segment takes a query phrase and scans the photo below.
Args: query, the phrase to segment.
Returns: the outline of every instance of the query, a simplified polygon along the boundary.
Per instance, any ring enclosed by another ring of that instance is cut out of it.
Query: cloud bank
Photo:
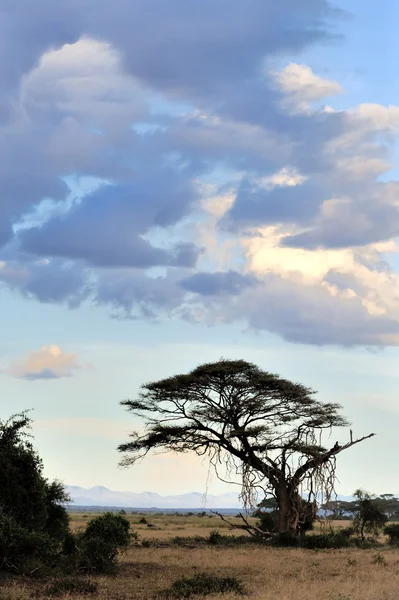
[[[399,227],[399,183],[392,172],[399,126],[399,107],[366,103],[337,110],[334,106],[335,96],[346,97],[342,84],[302,63],[301,52],[339,36],[339,13],[328,0],[281,1],[255,0],[247,6],[238,0],[204,1],[151,0],[98,2],[94,10],[90,0],[39,1],[32,12],[27,0],[16,3],[5,1],[1,40],[0,99],[0,237],[0,282],[28,299],[77,308],[83,301],[105,306],[120,317],[160,319],[170,317],[208,323],[244,322],[254,329],[272,331],[290,341],[315,344],[382,346],[399,344],[398,274],[395,265]]]

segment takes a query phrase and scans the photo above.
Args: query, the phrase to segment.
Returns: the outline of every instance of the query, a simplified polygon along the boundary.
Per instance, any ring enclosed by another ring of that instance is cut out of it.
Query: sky
[[[116,490],[151,491],[165,495],[195,491],[217,493],[234,490],[217,480],[204,461],[192,456],[155,455],[129,470],[119,468],[116,448],[139,424],[118,403],[137,394],[140,385],[221,358],[241,358],[318,390],[318,400],[340,402],[356,436],[378,434],[339,456],[337,491],[347,495],[360,486],[374,493],[399,493],[397,470],[399,405],[397,400],[399,341],[399,86],[393,62],[399,51],[395,27],[399,16],[398,3],[351,0],[339,4],[324,0],[217,0],[95,0],[38,0],[0,0],[0,350],[1,418],[31,407],[36,447],[44,460],[45,476],[83,487],[102,485]],[[342,429],[339,441],[346,441],[348,433]]]

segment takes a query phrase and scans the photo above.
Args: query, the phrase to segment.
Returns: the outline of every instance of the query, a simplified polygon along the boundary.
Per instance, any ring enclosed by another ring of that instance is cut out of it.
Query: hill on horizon
[[[124,508],[142,508],[187,509],[210,509],[221,508],[242,509],[242,504],[239,500],[238,493],[231,492],[218,495],[207,494],[203,494],[199,492],[193,492],[184,494],[163,496],[157,493],[146,491],[140,493],[125,491],[114,491],[109,489],[104,486],[96,486],[89,488],[85,488],[78,486],[66,485],[65,489],[72,499],[73,504],[80,506],[108,506]]]

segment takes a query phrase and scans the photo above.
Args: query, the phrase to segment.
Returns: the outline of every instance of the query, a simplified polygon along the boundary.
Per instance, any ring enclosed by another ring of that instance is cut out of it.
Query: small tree
[[[89,573],[100,573],[105,574],[114,572],[116,565],[116,560],[119,553],[127,548],[131,542],[130,523],[124,516],[108,512],[89,521],[85,530],[76,534],[72,534],[68,537],[64,546],[65,563],[65,567],[73,571],[79,570]]]
[[[0,568],[6,568],[18,572],[24,569],[27,562],[34,560],[39,563],[41,558],[47,560],[59,550],[68,531],[69,523],[68,515],[62,504],[70,499],[59,481],[49,482],[43,475],[42,461],[32,446],[29,430],[31,421],[26,412],[13,416],[5,421],[0,421]]]
[[[357,500],[356,503],[357,507],[353,523],[355,531],[359,533],[363,540],[366,532],[372,535],[377,535],[379,531],[385,524],[388,519],[386,515],[381,511],[377,503],[370,494],[360,489],[355,491],[354,495]]]
[[[238,473],[242,481],[242,498],[247,508],[255,505],[256,492],[260,490],[266,495],[271,495],[277,500],[279,519],[278,530],[296,537],[302,516],[301,506],[303,494],[307,493],[307,501],[312,502],[322,494],[329,500],[333,489],[335,477],[335,459],[338,454],[374,434],[355,440],[350,436],[349,442],[325,447],[322,443],[322,434],[334,427],[343,427],[349,423],[339,414],[340,405],[320,402],[314,398],[314,391],[300,384],[290,382],[242,360],[222,360],[218,362],[201,365],[189,373],[143,385],[138,399],[121,402],[132,414],[146,419],[145,434],[132,433],[130,441],[119,446],[119,451],[125,454],[121,464],[130,466],[154,449],[181,452],[193,451],[199,455],[207,455],[218,473],[221,465],[226,467],[224,478],[234,473]]]

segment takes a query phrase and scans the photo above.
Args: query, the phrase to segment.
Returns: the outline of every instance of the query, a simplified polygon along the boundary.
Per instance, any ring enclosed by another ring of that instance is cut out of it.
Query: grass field
[[[189,544],[182,546],[171,543],[174,537],[188,538],[194,536],[207,537],[212,530],[218,529],[224,534],[232,534],[218,518],[151,515],[144,516],[152,526],[137,523],[143,516],[127,515],[133,530],[139,533],[137,544],[120,557],[120,568],[116,576],[91,578],[98,582],[98,593],[92,597],[101,600],[152,600],[177,579],[184,576],[189,577],[201,572],[223,576],[234,576],[242,581],[248,593],[247,598],[253,600],[399,600],[399,551],[387,547],[368,550],[361,549],[317,550],[271,548],[246,544],[231,547]],[[9,583],[0,589],[0,600],[27,600],[40,584],[28,582],[25,588]],[[72,516],[72,530],[83,528],[91,515],[76,514]],[[240,597],[231,593],[222,595],[207,595],[207,599],[232,600]],[[82,600],[91,596],[65,595],[58,598]]]

